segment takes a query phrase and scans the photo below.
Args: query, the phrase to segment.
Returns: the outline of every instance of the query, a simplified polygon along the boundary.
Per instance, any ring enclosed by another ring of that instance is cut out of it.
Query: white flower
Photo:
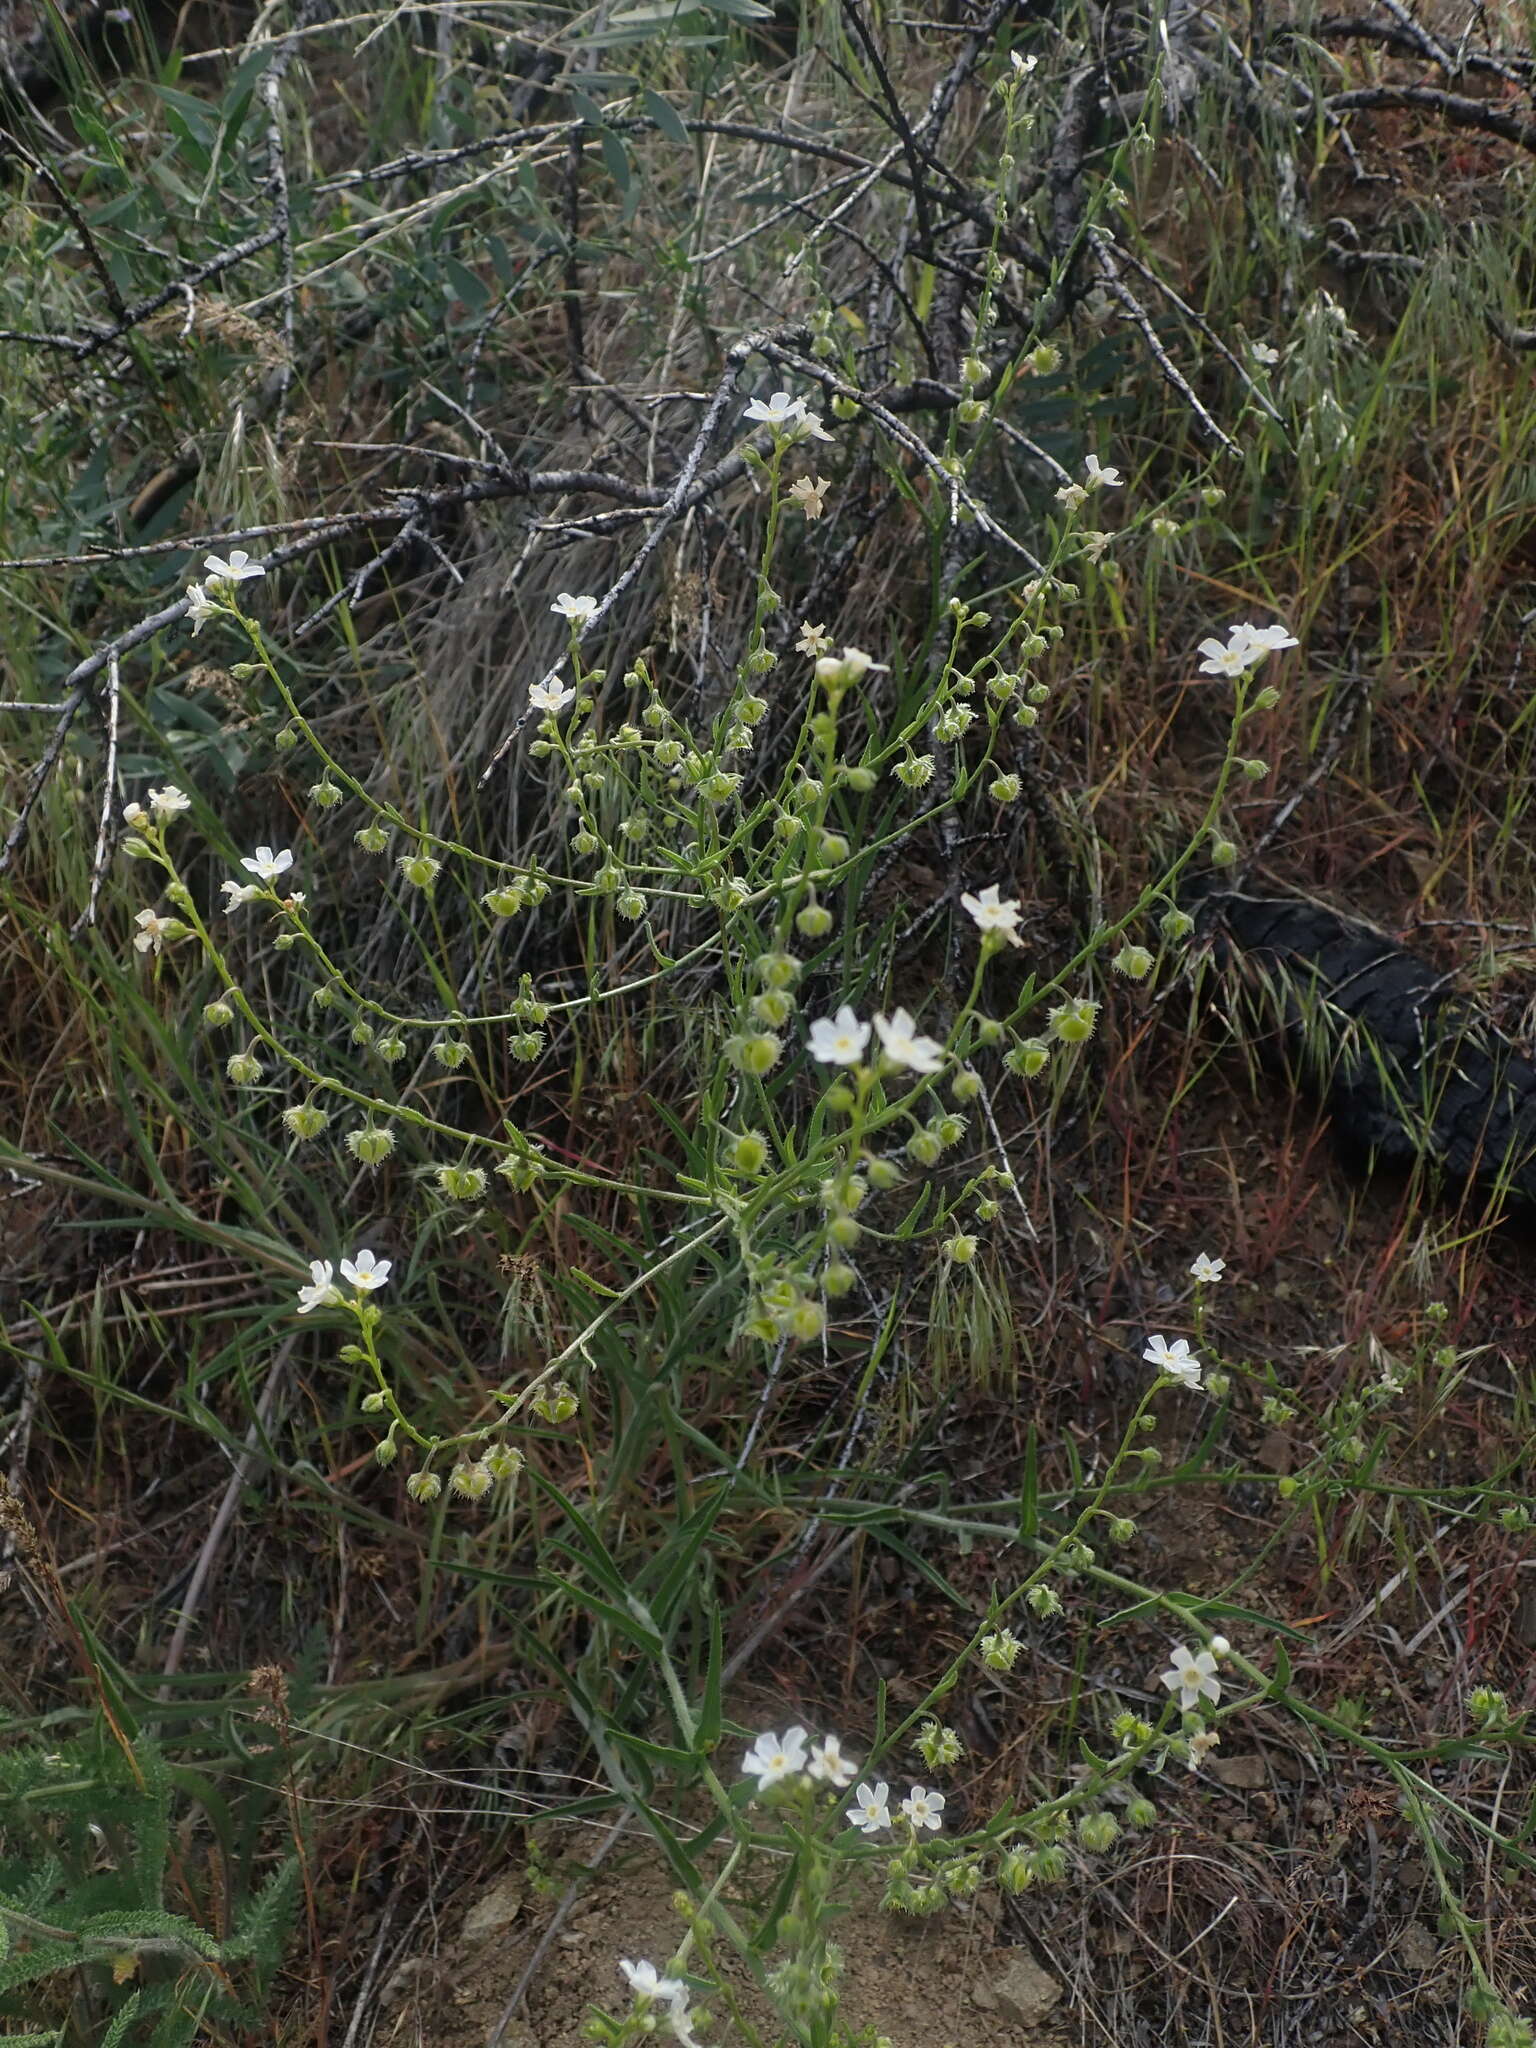
[[[243,581],[264,576],[266,572],[264,565],[253,562],[244,549],[232,549],[227,559],[211,554],[205,558],[204,568],[207,578],[228,584],[237,584]]]
[[[556,714],[575,699],[576,692],[574,688],[557,680],[536,682],[530,686],[529,697],[531,707],[541,713]]]
[[[268,845],[258,845],[253,856],[241,857],[241,866],[264,882],[272,884],[293,865],[294,856],[288,848],[277,853]]]
[[[1188,1341],[1182,1338],[1174,1339],[1171,1344],[1162,1335],[1154,1335],[1149,1341],[1143,1353],[1143,1360],[1192,1388],[1199,1388],[1202,1383],[1202,1368],[1199,1360],[1191,1354]]]
[[[872,1834],[891,1825],[891,1816],[888,1801],[890,1787],[884,1780],[872,1785],[861,1782],[855,1790],[855,1805],[846,1810],[846,1817],[850,1824],[866,1834]]]
[[[242,885],[233,879],[222,882],[220,886],[225,896],[224,909],[228,912],[260,898],[264,892],[256,884]]]
[[[1298,644],[1296,638],[1280,625],[1262,626],[1245,623],[1230,627],[1226,646],[1213,637],[1200,642],[1199,650],[1206,658],[1200,665],[1200,673],[1234,677],[1243,675],[1260,663],[1266,655]]]
[[[808,409],[803,401],[799,401],[799,417],[791,431],[794,440],[813,439],[828,443],[834,442],[834,436],[825,429],[821,415]]]
[[[1023,944],[1017,929],[1020,910],[1019,899],[1001,899],[998,884],[985,887],[979,894],[962,893],[961,904],[983,933],[1000,932],[1014,945]]]
[[[1081,536],[1081,555],[1090,562],[1096,564],[1100,562],[1115,535],[1108,531],[1085,531]]]
[[[595,596],[584,594],[578,595],[562,592],[550,606],[550,611],[572,622],[585,625],[598,610],[598,600]]]
[[[150,908],[136,912],[135,921],[140,928],[134,938],[134,947],[141,952],[161,953],[165,939],[175,936],[175,929],[179,921],[163,918]]]
[[[208,619],[220,615],[222,608],[210,599],[201,583],[194,582],[188,589],[188,615],[192,623],[192,635],[196,636]]]
[[[1196,1258],[1189,1268],[1190,1275],[1198,1281],[1204,1283],[1212,1283],[1220,1280],[1225,1269],[1225,1260],[1221,1258],[1214,1258],[1202,1251]]]
[[[1010,51],[1010,63],[1016,75],[1025,76],[1033,72],[1037,67],[1040,60],[1037,54],[1032,53],[1026,56],[1016,51]]]
[[[1070,482],[1056,490],[1055,499],[1067,510],[1074,510],[1086,501],[1089,493],[1084,486],[1075,482]]]
[[[804,401],[794,398],[786,391],[778,391],[766,402],[756,398],[745,407],[744,417],[749,421],[768,425],[777,431],[798,422],[805,413]]]
[[[1245,675],[1260,657],[1248,640],[1246,627],[1233,627],[1228,645],[1211,636],[1199,643],[1198,651],[1205,657],[1200,664],[1199,673],[1219,676],[1234,677]]]
[[[876,1013],[874,1027],[886,1057],[898,1065],[919,1073],[933,1073],[939,1071],[943,1063],[943,1048],[932,1038],[914,1035],[914,1021],[905,1009],[899,1008],[890,1018]]]
[[[795,643],[795,651],[812,658],[822,657],[829,654],[833,645],[833,641],[823,625],[802,620],[799,636]]]
[[[1216,1657],[1206,1650],[1195,1653],[1183,1644],[1177,1644],[1172,1648],[1169,1668],[1159,1674],[1159,1682],[1171,1692],[1178,1691],[1181,1710],[1188,1711],[1196,1707],[1203,1697],[1215,1705],[1220,1700],[1221,1686],[1216,1674],[1217,1664]]]
[[[653,1963],[647,1960],[633,1961],[621,1959],[618,1966],[637,1997],[669,2001],[687,1997],[687,1985],[683,1980],[661,1976]]]
[[[855,1765],[842,1752],[839,1738],[834,1734],[829,1734],[811,1746],[806,1769],[809,1777],[838,1789],[845,1789],[852,1781],[855,1774]]]
[[[1084,467],[1089,489],[1118,487],[1124,482],[1118,469],[1102,465],[1097,456],[1090,453],[1085,459]]]
[[[942,1813],[946,1803],[945,1795],[937,1791],[929,1791],[920,1785],[914,1785],[909,1795],[900,1802],[900,1811],[914,1829],[926,1828],[936,1831],[942,1827]]]
[[[162,790],[151,789],[148,793],[150,810],[156,818],[165,821],[192,808],[192,800],[176,786],[168,785]]]
[[[1252,647],[1266,651],[1283,651],[1300,643],[1284,626],[1276,624],[1261,627],[1250,624],[1245,629]]]
[[[143,806],[135,801],[130,801],[124,806],[122,815],[125,823],[131,827],[142,830],[148,814]]]
[[[1257,364],[1268,367],[1279,363],[1281,359],[1280,351],[1262,341],[1252,341],[1249,346],[1250,355]]]
[[[870,1026],[860,1022],[851,1008],[843,1004],[834,1019],[822,1018],[811,1023],[809,1047],[812,1057],[821,1062],[843,1066],[854,1065],[863,1054],[870,1038]]]
[[[1208,1754],[1220,1744],[1221,1738],[1220,1731],[1216,1729],[1203,1729],[1188,1737],[1188,1769],[1193,1772],[1200,1768]]]
[[[342,1298],[334,1284],[334,1268],[330,1261],[310,1261],[311,1283],[298,1289],[298,1313],[306,1314],[315,1308],[337,1302]]]
[[[360,1291],[370,1292],[386,1284],[390,1276],[392,1261],[377,1259],[371,1250],[365,1249],[357,1253],[355,1260],[342,1259],[341,1271],[344,1278]]]
[[[742,1762],[743,1774],[757,1778],[759,1794],[773,1785],[800,1772],[806,1764],[806,1730],[797,1724],[787,1730],[781,1743],[776,1733],[769,1731],[759,1736]]]

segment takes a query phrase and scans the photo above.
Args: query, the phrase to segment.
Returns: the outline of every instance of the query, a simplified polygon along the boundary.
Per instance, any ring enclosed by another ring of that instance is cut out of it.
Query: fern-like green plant
[[[125,1745],[104,1726],[55,1750],[34,1734],[0,1730],[0,2019],[44,2029],[5,2037],[60,2048],[87,2042],[105,2048],[180,2048],[195,2041],[228,2040],[260,2014],[283,1953],[297,1891],[298,1865],[291,1859],[275,1866],[253,1892],[226,1905],[231,1927],[221,1939],[166,1901],[174,1874],[170,1838],[177,1782],[158,1747],[142,1734]]]

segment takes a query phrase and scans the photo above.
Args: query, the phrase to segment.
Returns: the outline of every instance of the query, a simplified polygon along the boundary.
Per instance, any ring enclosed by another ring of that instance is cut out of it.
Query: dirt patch
[[[1062,2048],[1075,2038],[1064,1989],[1027,1949],[1012,1945],[985,1902],[930,1919],[913,1919],[882,1911],[872,1894],[838,1917],[836,1937],[843,1956],[841,2024],[853,2036],[862,2028],[905,2048]],[[486,2048],[557,1909],[554,1898],[541,1896],[518,1870],[510,1870],[468,1899],[447,1929],[453,1934],[436,1956],[414,1958],[397,1970],[385,1989],[376,2042],[431,2041],[435,2048]],[[504,2048],[586,2048],[585,2027],[595,2003],[617,2013],[627,2009],[619,1958],[649,1958],[664,1967],[683,1934],[665,1872],[638,1864],[598,1875],[565,1916],[517,2014],[499,2036]],[[769,2008],[744,1966],[723,1959],[722,1975],[748,2018],[778,2039]],[[713,2023],[700,2039],[722,2047],[745,2037],[719,2001],[710,2001]]]

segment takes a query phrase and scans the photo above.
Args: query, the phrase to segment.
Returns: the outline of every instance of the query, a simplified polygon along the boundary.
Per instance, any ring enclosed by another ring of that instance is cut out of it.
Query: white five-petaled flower
[[[961,904],[983,933],[999,932],[1013,945],[1023,944],[1018,929],[1020,907],[1018,899],[1001,899],[998,884],[986,886],[979,894],[962,893]]]
[[[823,625],[802,620],[799,636],[795,643],[796,651],[811,658],[826,656],[831,652],[833,641]]]
[[[1198,1389],[1202,1384],[1202,1368],[1199,1359],[1191,1353],[1188,1339],[1178,1338],[1170,1341],[1160,1335],[1153,1335],[1143,1352],[1143,1360],[1189,1387]]]
[[[892,1825],[888,1800],[890,1788],[887,1782],[879,1781],[872,1785],[862,1781],[856,1788],[854,1805],[846,1810],[846,1818],[850,1824],[864,1833],[871,1835]]]
[[[823,1018],[813,1021],[810,1027],[809,1047],[812,1057],[821,1062],[844,1066],[856,1064],[867,1046],[870,1036],[870,1026],[859,1021],[851,1007],[845,1004],[839,1008],[834,1019]]]
[[[805,402],[782,390],[774,393],[767,402],[756,398],[746,406],[744,416],[748,421],[767,425],[776,430],[796,424],[805,414]]]
[[[1261,341],[1252,341],[1250,345],[1250,355],[1255,362],[1262,366],[1268,367],[1273,366],[1281,360],[1280,351]]]
[[[341,1272],[345,1279],[361,1292],[370,1292],[386,1284],[390,1275],[393,1262],[387,1259],[378,1260],[370,1249],[362,1249],[357,1254],[355,1260],[342,1259]]]
[[[1037,68],[1040,60],[1038,54],[1032,53],[1026,56],[1017,51],[1010,51],[1010,64],[1017,76],[1027,76]]]
[[[633,1961],[621,1958],[619,1968],[637,1997],[655,2000],[671,2001],[680,1997],[687,1999],[687,1986],[684,1980],[662,1976],[650,1960]]]
[[[1084,467],[1089,489],[1120,487],[1123,481],[1121,474],[1116,468],[1103,465],[1095,454],[1088,454],[1085,459]]]
[[[529,697],[531,708],[542,713],[556,714],[575,699],[575,689],[557,679],[537,682],[530,686]]]
[[[1221,1258],[1214,1258],[1203,1251],[1197,1255],[1189,1269],[1190,1275],[1199,1282],[1212,1283],[1220,1280],[1225,1269],[1225,1260]]]
[[[943,1062],[943,1047],[931,1037],[915,1035],[914,1020],[904,1008],[898,1008],[889,1018],[877,1013],[873,1021],[884,1054],[892,1062],[915,1072],[927,1074],[939,1071]]]
[[[270,884],[293,866],[294,856],[288,848],[276,853],[269,845],[259,845],[253,856],[242,857],[240,865],[260,880]]]
[[[768,1731],[758,1736],[752,1748],[745,1756],[742,1766],[743,1774],[757,1778],[759,1793],[805,1769],[807,1731],[797,1724],[787,1729],[781,1742],[776,1732]]]
[[[267,573],[264,565],[253,561],[245,549],[232,549],[227,559],[214,554],[207,555],[204,564],[205,575],[211,580],[229,584],[235,584],[263,576]]]
[[[818,1742],[811,1745],[806,1768],[809,1777],[839,1790],[844,1789],[853,1781],[856,1766],[842,1752],[840,1738],[833,1734],[826,1734]]]
[[[1178,1692],[1181,1711],[1188,1711],[1196,1707],[1202,1698],[1208,1699],[1213,1705],[1220,1701],[1221,1685],[1217,1675],[1217,1659],[1208,1649],[1194,1653],[1184,1644],[1176,1644],[1171,1651],[1169,1668],[1159,1674],[1159,1682],[1171,1692]]]
[[[309,1265],[311,1283],[298,1289],[298,1312],[305,1315],[317,1307],[331,1304],[342,1299],[334,1283],[334,1268],[330,1261],[312,1260]]]
[[[914,1785],[908,1795],[900,1803],[900,1811],[916,1831],[925,1828],[936,1831],[942,1826],[942,1815],[946,1802],[943,1792],[928,1790],[920,1785]]]
[[[138,951],[160,953],[166,938],[174,935],[175,920],[163,918],[150,908],[136,912],[135,921],[139,928],[134,938],[134,946]]]
[[[162,789],[150,789],[148,793],[149,809],[156,818],[166,821],[191,808],[193,800],[174,785],[169,785]]]
[[[1230,627],[1226,645],[1213,636],[1201,641],[1198,651],[1206,658],[1200,664],[1200,673],[1231,677],[1242,676],[1255,667],[1268,655],[1300,643],[1281,625],[1260,626],[1250,623],[1241,623]]]
[[[203,625],[211,618],[219,615],[222,608],[210,599],[202,583],[194,582],[189,588],[187,595],[188,615],[191,621],[191,628],[194,638],[199,633]]]
[[[561,591],[550,607],[551,611],[571,622],[584,625],[594,616],[598,608],[598,599],[594,596],[586,594],[575,595]]]

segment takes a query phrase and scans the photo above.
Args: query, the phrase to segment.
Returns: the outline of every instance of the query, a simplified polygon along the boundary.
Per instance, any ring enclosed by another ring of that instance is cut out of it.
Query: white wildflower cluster
[[[758,1736],[742,1761],[743,1774],[755,1779],[758,1797],[779,1786],[807,1785],[842,1790],[854,1782],[857,1766],[844,1754],[839,1737],[827,1734],[813,1744],[805,1728],[797,1724],[787,1729],[782,1737],[770,1730]],[[846,1810],[847,1823],[868,1836],[893,1827],[889,1782],[859,1782],[854,1792],[854,1804]],[[914,1784],[896,1808],[914,1834],[941,1829],[945,1800],[943,1793]]]

